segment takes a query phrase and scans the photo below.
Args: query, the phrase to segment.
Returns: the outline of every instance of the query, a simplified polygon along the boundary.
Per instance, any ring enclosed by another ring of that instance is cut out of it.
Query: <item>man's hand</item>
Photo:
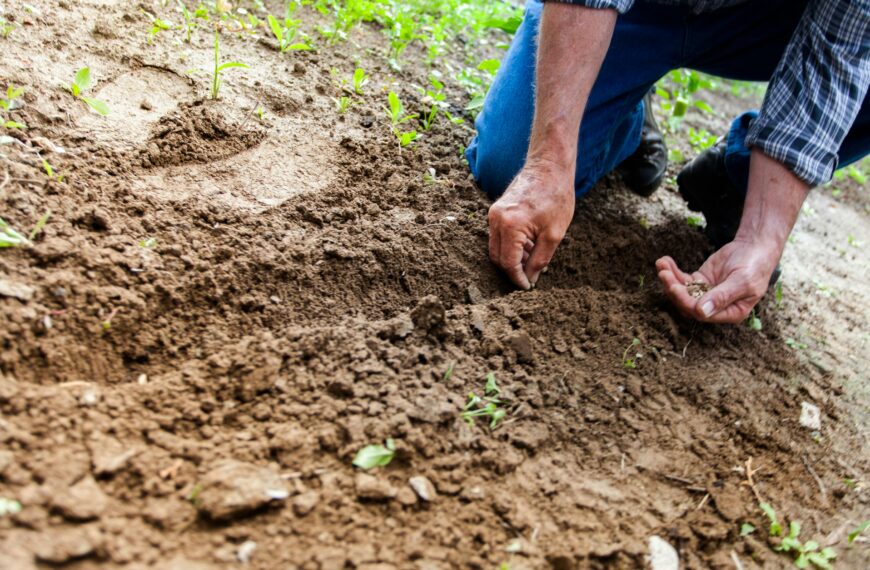
[[[712,255],[697,271],[690,275],[683,272],[671,257],[664,257],[655,262],[659,277],[669,298],[683,315],[705,322],[737,324],[746,319],[752,309],[765,294],[769,281],[781,254],[781,248],[776,244],[755,243],[735,240]],[[690,296],[686,286],[689,282],[700,282],[708,285],[711,289],[699,298]]]
[[[540,161],[529,161],[513,181],[501,198],[492,205],[489,211],[489,254],[492,261],[506,272],[512,281],[521,288],[526,290],[535,285],[540,274],[547,266],[565,234],[573,216],[575,202],[573,176],[573,171]]]
[[[685,316],[706,322],[735,324],[743,321],[766,292],[770,278],[781,256],[787,239],[795,223],[801,207],[809,191],[809,186],[789,171],[785,166],[757,150],[753,150],[751,161],[747,195],[739,229],[735,238],[710,257],[696,273],[685,274],[670,257],[663,257],[656,262],[659,277],[669,298]],[[693,281],[706,283],[711,289],[698,299],[692,298],[685,285]]]

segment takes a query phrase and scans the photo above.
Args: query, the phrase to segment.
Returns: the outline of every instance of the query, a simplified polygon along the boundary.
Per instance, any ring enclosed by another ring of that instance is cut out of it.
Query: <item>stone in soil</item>
[[[437,497],[437,492],[434,486],[429,479],[424,476],[414,476],[409,479],[409,484],[419,498],[424,501],[429,502],[434,501]]]
[[[677,551],[668,542],[657,536],[652,536],[649,540],[649,552],[648,557],[651,570],[679,570],[679,557]]]
[[[201,491],[196,498],[198,510],[213,520],[224,520],[248,513],[265,506],[274,501],[285,499],[290,495],[285,482],[276,472],[252,464],[233,460],[223,460],[201,479]]]
[[[320,496],[318,492],[313,490],[309,490],[298,495],[294,498],[292,503],[294,512],[299,516],[304,516],[310,513],[316,506],[320,500]]]
[[[355,486],[357,497],[362,500],[379,501],[386,501],[396,497],[397,491],[388,481],[380,479],[377,477],[364,473],[358,473],[355,479]]]
[[[104,512],[108,504],[109,500],[96,481],[90,476],[86,476],[74,485],[56,494],[52,500],[52,507],[69,520],[83,521],[97,518]]]
[[[90,555],[102,545],[102,535],[96,527],[80,527],[52,529],[45,532],[35,546],[34,554],[39,561],[55,564],[64,564],[76,559]]]

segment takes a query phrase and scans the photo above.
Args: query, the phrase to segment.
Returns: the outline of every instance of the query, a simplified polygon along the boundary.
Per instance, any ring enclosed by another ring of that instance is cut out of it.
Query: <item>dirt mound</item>
[[[441,118],[410,147],[401,148],[383,112],[384,90],[395,89],[409,108],[420,108],[427,68],[390,69],[377,54],[348,42],[290,55],[246,36],[225,33],[220,47],[251,66],[251,75],[227,78],[220,101],[183,102],[154,122],[147,139],[90,140],[81,127],[95,120],[46,80],[25,81],[28,129],[6,148],[11,176],[3,185],[4,219],[24,231],[49,209],[54,214],[30,247],[3,250],[1,310],[6,324],[0,331],[0,496],[20,501],[22,510],[0,517],[0,566],[25,569],[69,563],[80,568],[229,568],[233,567],[318,569],[565,568],[641,568],[653,534],[675,546],[686,568],[731,568],[736,555],[746,568],[784,564],[760,531],[742,538],[743,522],[765,529],[755,490],[787,519],[803,518],[805,533],[841,546],[850,514],[866,507],[867,450],[839,396],[845,388],[824,362],[804,362],[782,341],[788,313],[771,300],[759,307],[764,331],[707,326],[684,320],[672,310],[655,279],[654,260],[665,253],[694,266],[709,252],[700,231],[686,224],[673,192],[662,190],[651,202],[633,198],[616,179],[604,180],[579,205],[569,234],[536,291],[516,292],[487,260],[487,202],[471,181],[460,153],[472,130]],[[99,15],[102,29],[143,30],[124,2],[98,8],[71,0],[59,7],[72,23],[61,31],[38,22],[7,40],[11,57],[40,59],[33,46],[61,32],[75,54],[97,57],[75,37],[87,37],[92,24],[75,15]],[[105,73],[130,86],[133,61],[179,61],[168,32],[149,44],[117,41]],[[358,64],[377,81],[342,114],[336,112],[335,65],[348,76]],[[362,475],[351,463],[362,446],[394,440],[393,462]],[[501,419],[462,417],[471,393],[485,396],[490,373],[496,382]],[[803,401],[819,405],[824,429],[815,435],[798,422]],[[204,36],[183,49],[191,61],[208,62],[213,44]],[[177,84],[179,96],[191,96],[197,86],[176,81],[177,71],[144,74]],[[362,47],[385,46],[375,29],[361,28]],[[66,175],[63,182],[44,180],[42,157]],[[106,91],[119,97],[141,94],[127,87]],[[423,62],[425,54],[412,45],[407,56]]]
[[[267,136],[263,130],[244,130],[244,125],[229,125],[213,102],[197,101],[189,104],[180,104],[177,109],[162,118],[152,127],[152,131],[147,141],[147,148],[142,154],[143,166],[161,167],[194,163],[207,163],[217,161],[252,148],[258,144]]]

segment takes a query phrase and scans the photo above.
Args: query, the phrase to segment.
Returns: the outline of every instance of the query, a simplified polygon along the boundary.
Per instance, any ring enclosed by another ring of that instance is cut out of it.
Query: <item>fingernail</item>
[[[709,300],[702,305],[701,310],[705,317],[708,317],[712,315],[714,311],[714,303]]]

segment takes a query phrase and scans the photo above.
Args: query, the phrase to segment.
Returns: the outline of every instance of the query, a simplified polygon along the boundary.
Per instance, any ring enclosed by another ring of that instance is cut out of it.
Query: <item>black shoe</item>
[[[635,193],[644,197],[650,196],[660,185],[665,175],[668,162],[668,151],[661,133],[652,112],[652,91],[644,97],[644,120],[639,148],[633,154],[622,162],[617,168],[627,186]]]
[[[680,193],[686,201],[689,209],[704,214],[706,221],[705,234],[713,247],[717,250],[734,240],[737,232],[742,214],[745,197],[743,193],[736,189],[729,179],[725,165],[726,143],[721,141],[699,155],[685,166],[677,176],[677,182]],[[776,284],[782,272],[778,265],[771,276],[770,285]]]

